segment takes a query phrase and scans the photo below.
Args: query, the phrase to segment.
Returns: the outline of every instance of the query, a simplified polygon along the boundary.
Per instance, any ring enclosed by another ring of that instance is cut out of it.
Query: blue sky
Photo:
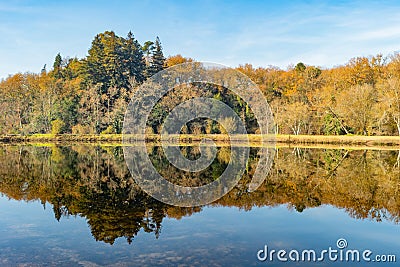
[[[141,43],[159,36],[163,45],[165,55],[181,54],[199,60],[219,63],[230,66],[248,63],[258,66],[274,65],[283,68],[301,61],[307,64],[329,67],[346,63],[351,57],[374,55],[378,53],[388,54],[400,50],[400,1],[221,1],[217,0],[199,1],[115,1],[92,0],[83,1],[8,0],[0,2],[0,78],[5,78],[9,74],[28,71],[39,72],[44,64],[51,66],[55,56],[59,51],[63,56],[84,57],[94,36],[106,30],[114,30],[118,35],[125,36],[130,29]]]

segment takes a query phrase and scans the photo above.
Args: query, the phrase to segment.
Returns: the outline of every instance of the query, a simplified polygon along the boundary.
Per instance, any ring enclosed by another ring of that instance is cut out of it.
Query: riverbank
[[[344,145],[385,146],[400,146],[400,136],[369,136],[347,135],[334,136],[312,135],[278,135],[274,136],[265,136],[269,140],[274,141],[279,144],[327,144]],[[43,134],[35,134],[33,135],[0,135],[0,143],[6,144],[27,143],[75,143],[79,142],[86,143],[105,143],[109,142],[114,143],[122,143],[122,134],[79,135],[65,134],[61,135]],[[225,135],[180,135],[179,138],[180,143],[186,143],[197,142],[205,138],[213,139],[217,144],[228,143],[230,142],[229,136]],[[261,143],[262,137],[261,135],[248,135],[249,143],[256,146]],[[244,142],[247,137],[243,135],[237,135],[232,138],[231,142],[240,144]],[[160,142],[160,135],[146,135],[146,141],[155,143]],[[130,136],[129,141],[134,142],[134,141],[144,139],[137,136]],[[172,136],[171,140],[173,140],[176,136]]]

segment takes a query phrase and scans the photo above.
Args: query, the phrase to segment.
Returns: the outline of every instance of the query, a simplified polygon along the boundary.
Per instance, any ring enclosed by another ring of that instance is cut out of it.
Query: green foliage
[[[112,31],[106,31],[106,32],[96,35],[88,52],[88,56],[85,61],[86,67],[86,83],[94,85],[101,84],[101,93],[107,93],[108,88],[114,87],[123,88],[129,88],[131,78],[138,82],[142,82],[144,78],[144,74],[145,64],[143,56],[143,51],[140,45],[131,32],[129,32],[127,38],[119,37]]]
[[[63,132],[63,128],[65,127],[65,123],[61,120],[60,119],[56,119],[51,122],[51,133],[54,134],[62,134]]]
[[[129,32],[126,38],[122,44],[121,51],[120,49],[119,55],[122,60],[121,65],[122,65],[122,69],[127,70],[128,77],[133,78],[139,83],[143,82],[144,78],[145,62],[144,58],[143,51],[138,41],[133,36],[132,32]],[[128,86],[129,88],[129,83]]]
[[[83,133],[98,134],[111,129],[113,133],[121,133],[125,110],[135,90],[144,80],[167,67],[194,60],[180,55],[171,56],[165,59],[159,37],[154,41],[148,41],[141,45],[130,31],[126,37],[120,37],[112,31],[106,31],[95,36],[85,58],[63,58],[60,53],[56,55],[51,70],[47,71],[44,67],[41,73],[17,73],[0,82],[0,132],[6,134],[18,134],[49,133],[53,131],[52,121],[63,121],[62,133]],[[381,56],[352,58],[346,65],[325,69],[300,63],[283,71],[277,67],[255,68],[250,64],[241,65],[237,69],[252,79],[263,92],[272,108],[279,133],[286,134],[290,133],[335,135],[352,133],[367,135],[400,135],[400,54],[394,54],[387,58]],[[159,133],[160,126],[168,113],[177,104],[192,97],[212,97],[223,102],[233,109],[246,124],[249,133],[257,133],[258,125],[250,106],[227,89],[207,84],[197,84],[198,90],[181,91],[178,95],[170,95],[156,106],[149,118],[148,125],[154,133]],[[208,120],[199,120],[188,123],[185,129],[188,133],[200,132],[211,133],[220,133],[220,125]],[[217,109],[211,112],[218,113]]]
[[[62,58],[60,54],[61,53],[58,53],[53,64],[53,74],[56,79],[60,79],[62,77],[61,72],[62,62]]]
[[[324,126],[323,131],[325,135],[340,135],[345,134],[345,133],[341,127],[340,121],[336,117],[329,113],[324,116]]]
[[[306,68],[305,64],[301,62],[300,62],[295,66],[295,70],[299,72],[303,72]]]
[[[100,133],[102,134],[114,134],[115,133],[112,125],[108,126],[105,130]]]
[[[157,37],[155,42],[147,48],[150,49],[150,56],[148,60],[146,71],[146,77],[150,77],[162,70],[164,69],[165,62],[165,58],[163,54],[162,49],[161,43],[159,37]]]

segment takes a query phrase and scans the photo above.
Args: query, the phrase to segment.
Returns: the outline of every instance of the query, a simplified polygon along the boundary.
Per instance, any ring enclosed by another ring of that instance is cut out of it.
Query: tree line
[[[83,59],[63,57],[58,53],[51,68],[48,72],[45,66],[40,73],[18,73],[10,76],[0,82],[0,134],[67,133],[80,134],[121,133],[125,110],[137,87],[147,79],[164,68],[194,60],[180,55],[165,57],[159,38],[140,44],[130,31],[126,37],[120,37],[110,30],[95,36],[88,51],[88,55]],[[343,65],[327,68],[307,65],[301,62],[284,70],[273,66],[255,68],[250,64],[241,65],[236,69],[247,75],[259,86],[272,108],[276,122],[275,132],[285,134],[306,134],[329,135],[354,134],[369,135],[400,135],[400,54],[392,54],[385,57],[381,55],[353,58]],[[222,100],[232,107],[246,123],[251,132],[255,132],[256,122],[251,111],[243,101],[221,88],[208,87],[203,94]],[[224,131],[214,123],[208,120],[198,120],[187,124],[186,133],[219,133]],[[166,113],[165,108],[172,103],[165,100],[154,109],[149,122],[149,129],[156,134]],[[185,90],[181,90],[181,94],[188,94]]]
[[[372,135],[400,135],[400,54],[393,54],[386,57],[380,55],[368,57],[360,57],[354,58],[344,65],[323,69],[313,66],[308,66],[300,62],[296,65],[290,66],[285,71],[274,67],[262,68],[254,68],[248,64],[239,67],[238,69],[254,80],[265,94],[273,110],[277,133],[296,134],[335,135],[349,134]]]
[[[132,95],[133,89],[147,78],[163,69],[166,62],[159,37],[154,42],[148,41],[142,45],[136,40],[130,31],[126,38],[118,36],[113,31],[106,31],[95,36],[85,58],[63,58],[59,53],[55,58],[52,69],[48,72],[45,66],[40,73],[18,73],[0,81],[0,108],[2,112],[0,120],[0,133],[17,134],[48,133],[60,134],[65,133],[87,134],[92,133],[120,133],[125,109]]]

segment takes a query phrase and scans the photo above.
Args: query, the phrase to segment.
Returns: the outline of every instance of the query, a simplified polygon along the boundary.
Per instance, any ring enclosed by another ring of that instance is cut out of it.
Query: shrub
[[[51,121],[51,133],[54,134],[59,134],[63,133],[63,129],[65,125],[65,124],[62,120],[58,119]]]

